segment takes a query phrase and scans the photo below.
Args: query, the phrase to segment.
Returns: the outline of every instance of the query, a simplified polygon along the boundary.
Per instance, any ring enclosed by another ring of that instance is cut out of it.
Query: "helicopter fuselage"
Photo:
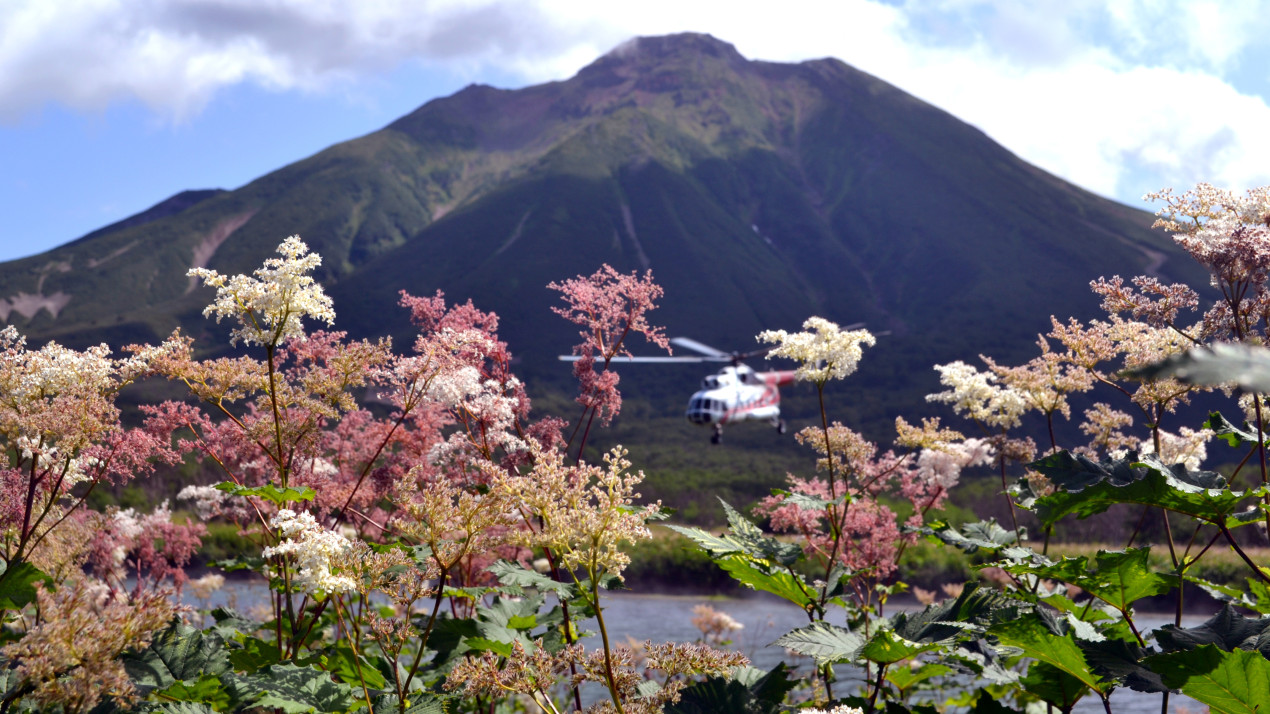
[[[778,387],[789,384],[793,381],[794,371],[756,372],[745,364],[725,367],[717,374],[708,376],[703,380],[701,389],[692,395],[685,413],[686,419],[695,424],[720,426],[724,424],[748,420],[778,421],[780,417],[780,396]]]

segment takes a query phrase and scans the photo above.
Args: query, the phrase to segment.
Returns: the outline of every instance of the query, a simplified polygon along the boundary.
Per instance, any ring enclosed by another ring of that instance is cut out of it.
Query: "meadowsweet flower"
[[[796,379],[823,385],[831,379],[842,379],[855,371],[862,356],[862,345],[872,346],[876,344],[876,338],[866,330],[842,331],[837,324],[819,317],[810,317],[803,324],[804,332],[790,334],[783,330],[763,331],[757,338],[759,342],[775,343],[779,345],[767,354],[768,359],[775,356],[784,357],[800,362],[801,366],[796,369]]]
[[[220,514],[227,495],[227,493],[209,485],[192,485],[182,488],[175,497],[180,501],[192,501],[195,510],[201,518],[205,520]]]
[[[1270,262],[1270,187],[1252,188],[1242,195],[1201,182],[1195,188],[1178,195],[1168,189],[1148,194],[1146,200],[1161,201],[1166,205],[1156,213],[1158,218],[1154,225],[1174,232],[1174,240],[1194,258],[1213,272],[1213,286],[1246,282],[1256,285],[1266,282]]]
[[[692,624],[700,630],[705,641],[717,644],[722,643],[732,633],[743,629],[744,625],[736,620],[726,613],[718,610],[707,604],[694,606]]]
[[[241,340],[246,344],[274,345],[289,340],[304,341],[305,335],[300,319],[306,316],[332,324],[335,319],[331,301],[309,273],[321,264],[321,257],[308,249],[298,236],[290,236],[276,249],[284,258],[268,258],[262,267],[253,272],[255,277],[241,275],[225,276],[212,269],[192,268],[186,275],[202,278],[207,285],[217,288],[216,300],[204,310],[205,317],[215,315],[218,322],[225,317],[231,317],[239,321],[239,327],[232,332],[231,345]]]
[[[561,451],[544,451],[531,443],[535,461],[533,469],[525,476],[507,478],[502,485],[524,511],[540,519],[541,528],[518,532],[516,536],[522,546],[550,548],[558,557],[562,567],[569,569],[584,568],[594,578],[606,573],[619,576],[631,561],[624,551],[621,544],[651,538],[644,514],[632,506],[639,495],[635,490],[645,477],[643,473],[627,473],[631,463],[625,459],[626,451],[619,446],[604,456],[605,468],[586,465],[566,466]],[[660,508],[659,502],[649,507],[654,510]]]
[[[852,707],[845,705],[839,705],[827,710],[817,708],[799,709],[800,714],[863,714],[863,709],[856,707]]]
[[[195,596],[205,601],[222,588],[225,582],[224,576],[212,573],[197,579],[191,580],[188,584],[188,586]]]
[[[940,449],[925,449],[920,452],[917,461],[917,474],[920,479],[937,488],[946,491],[951,490],[959,481],[961,471],[965,468],[990,464],[996,453],[986,439],[968,439],[961,443],[947,445]]]
[[[1090,437],[1089,445],[1078,450],[1082,453],[1095,458],[1100,454],[1123,449],[1136,443],[1136,439],[1127,435],[1121,430],[1132,426],[1134,421],[1132,416],[1124,412],[1114,409],[1105,403],[1099,402],[1090,409],[1084,410],[1085,420],[1080,427],[1081,431]]]
[[[265,548],[262,555],[265,559],[292,557],[298,569],[294,583],[301,589],[314,594],[330,594],[354,591],[358,584],[350,577],[332,573],[332,559],[349,552],[353,544],[341,534],[322,528],[309,512],[297,513],[289,509],[280,509],[269,523],[286,539],[276,546]]]
[[[1182,464],[1189,470],[1198,470],[1207,456],[1206,443],[1214,433],[1206,428],[1195,430],[1182,426],[1176,434],[1162,430],[1159,431],[1161,461],[1167,465]],[[1154,442],[1150,438],[1140,442],[1139,451],[1142,455],[1155,453]]]
[[[154,633],[164,627],[174,615],[174,608],[164,593],[152,593],[126,598],[97,581],[80,574],[60,584],[56,592],[48,592],[41,583],[36,585],[41,621],[18,640],[4,646],[3,655],[16,666],[18,686],[30,687],[29,701],[46,711],[60,705],[65,711],[88,711],[107,697],[125,708],[136,699],[136,691],[119,657],[124,651],[145,649]]]
[[[1022,393],[1014,389],[996,384],[998,378],[990,372],[981,372],[960,360],[944,365],[937,365],[933,368],[940,373],[941,384],[953,388],[948,391],[927,395],[927,401],[951,404],[955,413],[962,414],[989,427],[1013,428],[1020,425],[1020,418],[1027,408],[1027,401]]]
[[[584,340],[572,350],[580,358],[574,365],[573,372],[580,384],[581,392],[575,400],[587,409],[594,409],[602,425],[607,426],[620,411],[621,395],[617,388],[618,374],[607,369],[610,361],[619,354],[630,355],[624,341],[630,334],[641,334],[649,342],[670,352],[669,343],[662,329],[649,323],[647,313],[656,307],[655,301],[663,295],[663,289],[654,282],[649,270],[642,279],[635,273],[625,276],[606,264],[590,277],[581,276],[558,283],[550,283],[547,287],[561,292],[567,308],[553,307],[555,313],[582,327],[579,334]],[[597,363],[602,368],[596,372]]]

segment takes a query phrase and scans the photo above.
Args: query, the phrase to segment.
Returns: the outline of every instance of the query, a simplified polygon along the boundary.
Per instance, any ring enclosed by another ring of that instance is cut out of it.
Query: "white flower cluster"
[[[262,554],[265,559],[293,556],[298,569],[295,584],[306,591],[315,594],[328,594],[348,592],[356,589],[357,584],[351,577],[331,573],[331,562],[334,557],[347,553],[352,547],[351,542],[341,534],[322,528],[309,512],[296,513],[289,509],[280,509],[270,522],[286,540],[273,547],[265,548]]]
[[[114,362],[109,358],[110,350],[106,344],[91,347],[82,352],[70,349],[53,342],[34,352],[25,350],[25,340],[11,325],[0,332],[0,347],[5,351],[0,356],[0,375],[3,379],[3,390],[6,402],[17,403],[68,393],[97,391],[104,392],[116,387]]]
[[[940,373],[940,383],[953,389],[926,396],[927,401],[951,404],[955,413],[960,414],[965,413],[967,417],[990,427],[1010,428],[1019,426],[1021,415],[1027,410],[1027,402],[1022,393],[1015,389],[995,384],[997,377],[989,372],[980,372],[972,366],[960,361],[956,361],[945,365],[937,365],[933,368]]]
[[[816,708],[812,708],[797,710],[802,714],[863,714],[863,709],[856,707],[850,707],[846,705],[838,705],[833,708],[828,710]]]
[[[1161,449],[1160,460],[1167,465],[1183,464],[1190,471],[1199,470],[1207,455],[1206,442],[1214,433],[1206,428],[1195,430],[1183,426],[1179,429],[1179,433],[1175,434],[1162,430],[1159,433]],[[1139,446],[1142,455],[1155,453],[1154,444],[1150,438],[1142,441]]]
[[[924,480],[940,487],[947,491],[956,486],[963,468],[990,464],[995,452],[986,440],[971,438],[957,444],[948,444],[938,449],[923,449],[918,458],[918,466],[919,472]]]
[[[482,388],[482,383],[480,371],[471,365],[462,365],[455,369],[441,370],[435,374],[428,385],[426,395],[431,400],[447,408],[453,408],[457,406],[470,396],[478,394]]]
[[[206,520],[220,514],[227,494],[213,486],[207,485],[190,485],[181,489],[176,498],[183,501],[192,501],[195,509],[201,519]]]
[[[61,478],[61,488],[68,488],[93,478],[84,471],[84,467],[92,468],[98,466],[99,462],[96,458],[88,457],[83,459],[63,457],[56,446],[39,447],[38,440],[20,434],[15,443],[22,463],[27,463],[35,459],[36,470],[41,473],[51,474],[54,481]]]
[[[837,324],[819,317],[810,317],[803,324],[804,332],[790,334],[783,330],[762,332],[757,338],[759,342],[779,344],[766,355],[769,359],[774,356],[786,357],[802,363],[795,373],[796,379],[824,385],[831,379],[842,379],[855,371],[862,356],[862,345],[876,345],[876,338],[866,330],[843,331]]]
[[[256,270],[253,277],[242,275],[228,277],[206,268],[191,269],[187,275],[204,279],[206,284],[217,288],[217,300],[204,310],[204,316],[233,317],[239,321],[240,327],[232,333],[231,343],[236,344],[240,339],[246,344],[272,345],[289,339],[304,340],[305,336],[300,319],[307,316],[333,324],[334,316],[331,300],[308,273],[321,264],[321,258],[317,253],[310,254],[307,246],[296,236],[290,236],[276,250],[285,257],[267,259],[262,268]]]

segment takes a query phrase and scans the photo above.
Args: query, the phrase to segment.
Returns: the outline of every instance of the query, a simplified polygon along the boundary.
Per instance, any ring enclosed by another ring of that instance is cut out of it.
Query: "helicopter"
[[[715,374],[707,376],[702,380],[701,389],[694,393],[689,400],[685,415],[689,422],[699,425],[713,425],[711,443],[721,443],[724,424],[749,420],[766,420],[781,434],[785,433],[786,425],[780,414],[780,398],[779,387],[791,384],[796,373],[792,370],[758,372],[743,363],[744,359],[765,355],[773,346],[746,353],[727,353],[689,338],[677,337],[670,340],[671,344],[699,353],[695,356],[621,356],[613,359],[613,363],[690,363],[723,362],[730,363]],[[578,361],[578,356],[560,355],[562,361]]]

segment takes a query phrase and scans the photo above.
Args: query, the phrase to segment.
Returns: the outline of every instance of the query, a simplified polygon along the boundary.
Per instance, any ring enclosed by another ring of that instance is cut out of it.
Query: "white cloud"
[[[1185,186],[1204,179],[1237,188],[1270,182],[1270,139],[1263,138],[1270,114],[1264,95],[1237,90],[1233,72],[1265,63],[1249,57],[1270,29],[1258,0],[1130,0],[1110,4],[1089,0],[1067,2],[948,0],[888,4],[877,0],[785,0],[781,3],[648,0],[637,4],[566,0],[148,0],[10,0],[0,5],[0,120],[14,121],[51,101],[90,111],[124,99],[140,100],[161,116],[178,121],[196,115],[222,88],[247,81],[273,90],[328,91],[415,60],[477,79],[494,71],[533,82],[562,78],[632,35],[702,30],[733,43],[747,57],[783,61],[835,55],[973,123],[1030,162],[1100,193],[1133,200],[1142,180]]]

